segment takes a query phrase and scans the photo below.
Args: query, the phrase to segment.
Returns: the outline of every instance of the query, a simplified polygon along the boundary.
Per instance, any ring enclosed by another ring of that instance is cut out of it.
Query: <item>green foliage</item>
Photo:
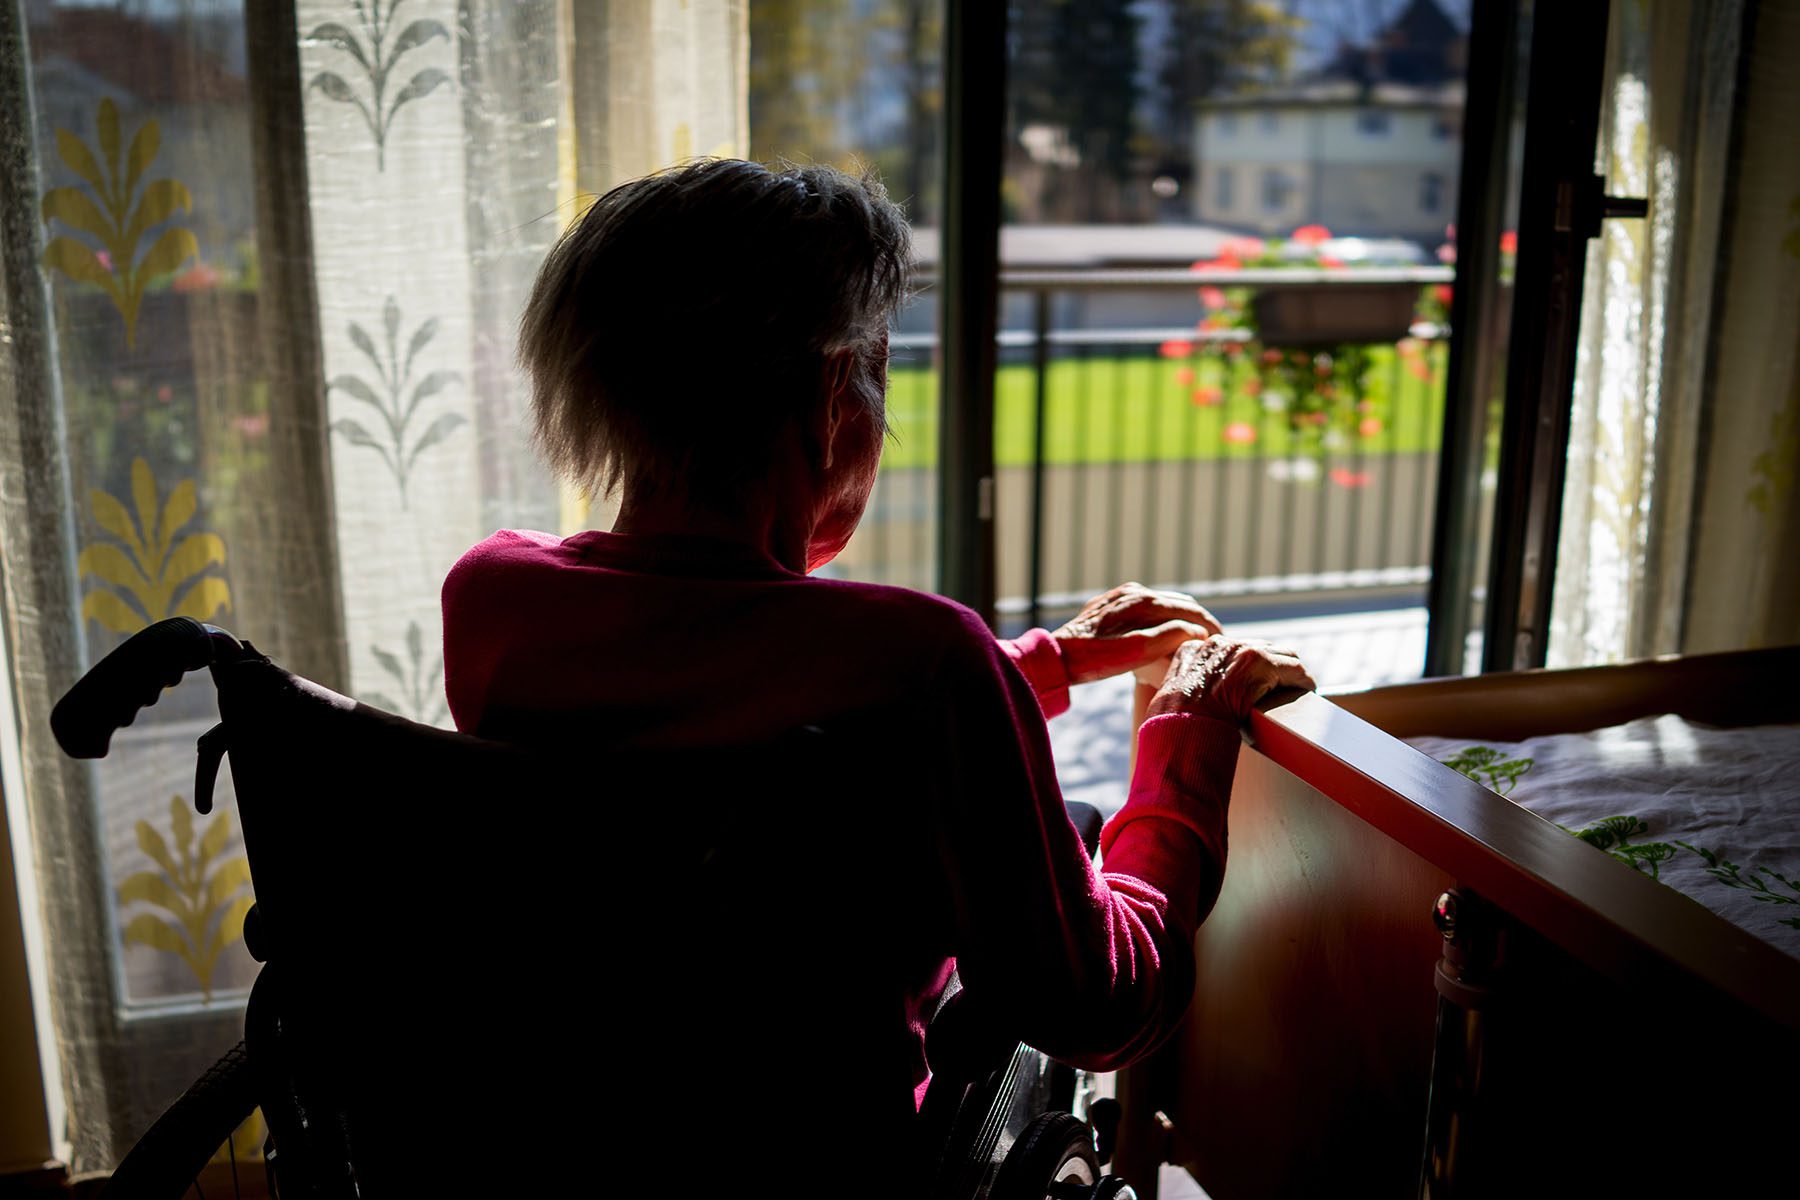
[[[254,900],[245,890],[250,884],[249,864],[244,857],[224,857],[230,834],[229,812],[221,810],[196,838],[192,808],[177,794],[171,800],[171,831],[174,847],[148,820],[136,822],[137,844],[158,869],[130,875],[118,887],[121,908],[139,903],[160,912],[141,912],[126,923],[122,938],[127,945],[140,944],[179,957],[194,973],[205,996],[210,998],[216,965],[225,948],[241,937],[244,920]]]
[[[1162,113],[1160,134],[1168,156],[1184,158],[1192,153],[1193,125],[1197,103],[1208,97],[1253,92],[1286,76],[1294,50],[1306,22],[1268,0],[1175,0],[1168,6],[1170,26],[1165,57],[1158,72]]]
[[[402,107],[452,82],[448,73],[432,66],[415,72],[390,97],[388,90],[393,70],[403,56],[438,39],[451,41],[449,30],[439,21],[427,19],[414,20],[393,35],[394,14],[404,0],[390,0],[384,13],[381,0],[352,0],[362,34],[361,38],[341,23],[327,22],[316,26],[305,40],[335,47],[353,62],[367,88],[366,96],[336,71],[321,71],[307,85],[333,102],[353,105],[363,118],[376,144],[378,169],[385,171],[385,145],[396,115]]]
[[[1196,345],[1181,359],[1115,354],[1053,358],[1047,378],[1046,462],[1061,465],[1093,465],[1120,462],[1186,462],[1262,456],[1273,458],[1335,449],[1361,455],[1366,468],[1392,455],[1436,452],[1442,427],[1445,343],[1421,343],[1416,348],[1379,345],[1359,348],[1361,399],[1369,408],[1355,419],[1381,412],[1381,427],[1368,437],[1359,427],[1343,428],[1350,415],[1339,409],[1335,423],[1322,427],[1297,424],[1289,412],[1272,410],[1261,392],[1263,365],[1248,354],[1228,355]],[[885,451],[883,469],[930,467],[937,461],[937,381],[930,367],[899,350],[890,373],[889,416],[898,438]],[[1003,364],[996,373],[995,454],[1001,467],[1029,466],[1033,450],[1036,377],[1029,363]],[[1260,431],[1254,444],[1226,441],[1224,431],[1241,422]]]
[[[1015,132],[1037,124],[1066,129],[1083,171],[1124,181],[1133,171],[1137,131],[1135,114],[1143,88],[1139,59],[1142,18],[1135,7],[1112,0],[1014,0],[1009,23],[1011,47],[1007,88],[1013,110],[1011,126]]]
[[[340,417],[330,427],[353,445],[377,451],[398,484],[402,508],[408,507],[407,485],[421,452],[441,442],[466,421],[460,413],[442,413],[415,437],[411,428],[424,402],[461,378],[457,372],[446,370],[431,371],[413,382],[418,357],[439,330],[436,318],[429,318],[414,329],[402,357],[397,340],[402,316],[395,298],[390,295],[383,309],[384,353],[365,329],[355,322],[348,323],[348,337],[374,368],[374,384],[358,375],[348,373],[334,377],[327,388],[364,405],[379,418],[378,434],[351,417]]]

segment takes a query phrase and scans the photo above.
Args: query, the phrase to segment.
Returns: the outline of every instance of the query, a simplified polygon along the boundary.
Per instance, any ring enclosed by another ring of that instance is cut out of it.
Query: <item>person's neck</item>
[[[808,536],[790,519],[785,520],[780,506],[771,500],[743,503],[730,508],[695,503],[686,498],[661,494],[646,496],[627,492],[612,527],[612,533],[630,536],[676,536],[704,538],[745,546],[758,551],[795,572],[804,574],[807,564]]]

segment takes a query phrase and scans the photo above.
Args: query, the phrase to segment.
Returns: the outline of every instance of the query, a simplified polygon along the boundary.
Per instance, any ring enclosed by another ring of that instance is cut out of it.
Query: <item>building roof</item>
[[[1201,101],[1197,107],[1205,111],[1258,110],[1270,108],[1319,107],[1461,109],[1466,87],[1461,79],[1430,86],[1385,82],[1366,84],[1344,79],[1314,78],[1256,92],[1211,97]]]

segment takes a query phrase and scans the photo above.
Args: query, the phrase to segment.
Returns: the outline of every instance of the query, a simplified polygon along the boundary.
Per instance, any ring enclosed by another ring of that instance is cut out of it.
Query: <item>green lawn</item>
[[[1436,450],[1442,425],[1445,344],[1436,342],[1401,353],[1391,346],[1370,347],[1359,380],[1334,379],[1326,426],[1295,427],[1284,411],[1272,410],[1265,396],[1296,391],[1290,380],[1272,379],[1258,395],[1259,369],[1250,355],[1231,360],[1213,354],[1179,359],[1162,358],[1154,351],[1129,357],[1056,358],[1049,367],[1045,461],[1056,464],[1202,460],[1317,451],[1324,430],[1333,453],[1393,454]],[[889,411],[897,439],[888,445],[883,464],[890,468],[929,467],[937,459],[937,380],[928,363],[896,363],[890,374]],[[1028,466],[1032,457],[1034,374],[1029,364],[1007,364],[998,369],[995,458],[1000,466]]]

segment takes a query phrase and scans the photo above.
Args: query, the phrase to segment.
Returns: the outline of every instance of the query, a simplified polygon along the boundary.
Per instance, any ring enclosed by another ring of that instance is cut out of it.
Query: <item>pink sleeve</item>
[[[1236,728],[1198,717],[1163,718],[1151,723],[1128,803],[1106,830],[1107,869],[1096,872],[1066,814],[1033,691],[989,639],[984,663],[960,657],[943,667],[939,734],[947,739],[941,868],[955,910],[957,966],[971,1000],[996,1006],[1019,1038],[1066,1062],[1094,1070],[1113,1070],[1145,1055],[1173,1031],[1193,994],[1193,930],[1216,895],[1223,868],[1224,810],[1239,740]]]
[[[1069,681],[1057,639],[1043,629],[1031,629],[1016,640],[998,640],[998,646],[1024,675],[1035,693],[1046,719],[1060,715],[1070,707]]]

